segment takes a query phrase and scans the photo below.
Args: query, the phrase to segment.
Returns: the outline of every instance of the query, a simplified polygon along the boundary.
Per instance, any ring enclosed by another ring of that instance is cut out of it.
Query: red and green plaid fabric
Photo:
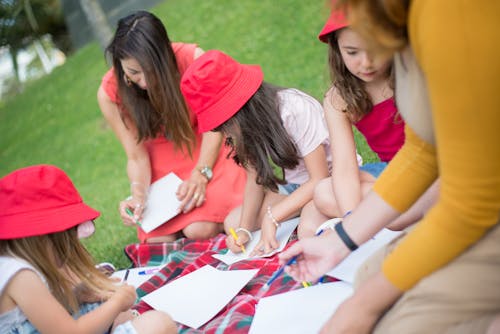
[[[261,287],[266,283],[274,272],[280,268],[277,255],[267,258],[261,258],[242,261],[228,265],[212,257],[213,254],[226,252],[225,235],[221,234],[209,240],[200,241],[181,239],[171,243],[151,244],[132,244],[125,247],[125,251],[135,266],[165,265],[157,274],[138,288],[137,293],[140,298],[169,282],[179,277],[194,271],[208,264],[220,270],[261,269],[238,294],[234,299],[213,318],[199,329],[195,329],[180,325],[179,333],[248,333],[255,311],[255,306],[261,297],[268,296],[302,288],[302,284],[297,282],[285,273],[275,280],[267,292],[262,295]],[[145,302],[139,301],[135,308],[142,313],[152,308]],[[334,279],[327,277],[325,282],[334,281]]]

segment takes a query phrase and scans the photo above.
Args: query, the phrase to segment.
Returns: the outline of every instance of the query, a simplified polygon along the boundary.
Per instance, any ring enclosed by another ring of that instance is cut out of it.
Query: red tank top
[[[366,115],[359,121],[355,125],[358,130],[364,135],[369,146],[379,157],[381,161],[387,162],[391,160],[404,143],[405,136],[404,133],[404,122],[400,115],[398,114],[394,99],[390,98],[375,105],[370,113]]]

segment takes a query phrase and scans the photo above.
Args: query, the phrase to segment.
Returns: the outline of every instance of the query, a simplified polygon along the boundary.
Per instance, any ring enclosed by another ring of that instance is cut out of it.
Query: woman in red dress
[[[184,181],[177,191],[178,198],[181,202],[179,215],[147,234],[138,227],[138,237],[141,242],[159,242],[172,241],[181,236],[196,239],[210,238],[222,231],[222,223],[227,214],[235,207],[241,205],[245,179],[244,170],[226,158],[228,151],[222,144],[223,138],[221,134],[212,132],[198,134],[196,118],[187,107],[179,87],[181,75],[194,60],[204,52],[196,44],[170,43],[164,24],[150,12],[139,11],[120,20],[115,34],[106,52],[112,60],[113,66],[104,76],[98,91],[98,102],[102,113],[120,141],[127,156],[127,172],[131,187],[131,196],[119,204],[120,215],[125,225],[132,226],[141,218],[150,184],[172,171]],[[133,212],[131,217],[126,210]]]

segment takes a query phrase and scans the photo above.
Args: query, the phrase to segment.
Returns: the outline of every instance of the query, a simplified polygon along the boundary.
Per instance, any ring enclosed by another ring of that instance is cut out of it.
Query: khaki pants
[[[374,330],[376,334],[442,333],[453,334],[471,333],[476,334],[485,333],[496,315],[500,314],[500,224],[498,224],[477,243],[449,264],[421,280],[418,284],[404,294],[381,319]],[[385,255],[393,249],[402,238],[399,238],[372,256],[358,271],[355,286],[359,285],[368,277],[381,268],[381,264]]]

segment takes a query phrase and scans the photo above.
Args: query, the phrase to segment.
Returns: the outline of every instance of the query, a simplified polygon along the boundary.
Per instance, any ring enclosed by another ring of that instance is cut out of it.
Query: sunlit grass
[[[135,242],[135,231],[122,226],[117,210],[118,202],[128,195],[129,188],[125,168],[125,156],[119,143],[103,120],[96,101],[96,91],[107,66],[97,43],[91,43],[71,56],[63,66],[56,69],[51,74],[28,86],[22,94],[0,104],[0,176],[4,175],[18,168],[41,163],[55,164],[65,170],[72,179],[86,202],[103,213],[96,221],[97,230],[95,235],[84,242],[98,261],[111,261],[121,268],[130,265],[123,252],[124,245]],[[298,88],[321,100],[328,85],[328,73],[326,65],[326,46],[315,38],[324,23],[327,11],[322,1],[279,0],[211,0],[207,1],[191,0],[169,0],[152,9],[166,24],[171,40],[197,43],[203,50],[220,49],[243,63],[261,64],[267,81],[282,86]],[[357,135],[361,153],[366,160],[370,161],[376,158],[361,138]]]

